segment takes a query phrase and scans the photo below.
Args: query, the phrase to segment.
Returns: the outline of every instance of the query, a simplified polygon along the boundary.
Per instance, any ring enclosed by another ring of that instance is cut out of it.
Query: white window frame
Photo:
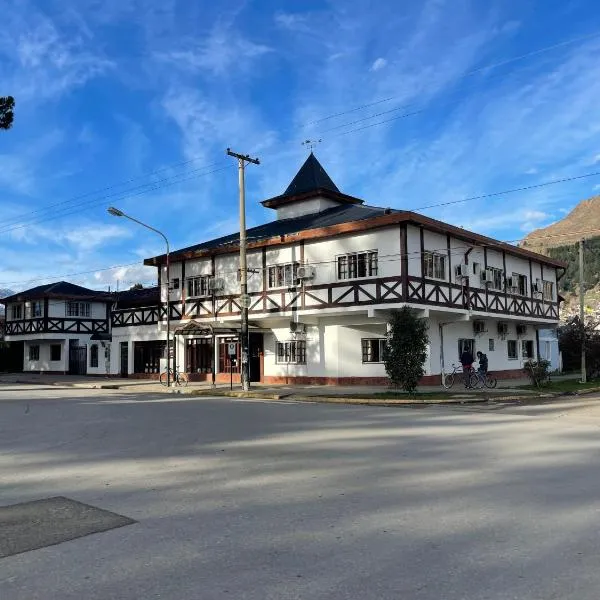
[[[518,340],[507,340],[507,359],[510,360],[518,360]],[[512,343],[514,343],[515,352],[515,356],[511,356],[510,351],[511,342]]]
[[[496,267],[488,267],[488,269],[492,271],[492,279],[490,288],[496,290],[502,290],[504,286],[504,270]]]
[[[277,341],[275,349],[276,364],[306,364],[306,340],[287,340],[283,341]]]
[[[186,290],[187,298],[195,298],[206,297],[210,295],[210,281],[211,277],[208,275],[202,275],[200,276],[195,276],[186,278]]]
[[[534,345],[533,340],[521,340],[521,354],[524,359],[533,360],[535,357],[535,349]],[[527,352],[526,349],[530,345],[531,349],[531,353]]]
[[[447,254],[426,250],[423,253],[423,277],[426,278],[446,281],[447,279],[446,274]]]
[[[289,262],[291,263],[286,263],[271,265],[267,266],[267,288],[272,290],[273,289],[296,287],[298,280],[297,273],[300,262]]]
[[[339,281],[362,279],[377,277],[379,272],[378,255],[378,250],[372,248],[371,250],[352,252],[336,256],[336,279]],[[364,270],[364,275],[359,274],[360,270]]]
[[[23,305],[19,303],[17,304],[12,304],[11,307],[11,320],[19,320],[23,319]]]
[[[554,282],[547,280],[542,280],[543,289],[542,296],[543,300],[548,300],[552,301],[554,298]]]
[[[512,280],[517,279],[518,285],[512,291],[517,295],[525,297],[529,295],[528,292],[528,276],[518,273],[514,272],[512,274]]]
[[[43,316],[42,302],[40,301],[32,301],[31,306],[31,317],[34,318],[38,318]],[[37,307],[40,310],[36,310]]]
[[[91,302],[70,301],[66,301],[65,306],[65,311],[66,317],[80,317],[89,318],[91,315]]]
[[[387,339],[385,338],[361,338],[361,359],[363,364],[380,364],[384,362],[383,358]],[[365,343],[372,344],[377,344],[377,353],[380,360],[374,360],[375,354],[373,351],[373,347],[371,347],[370,351],[365,352]]]

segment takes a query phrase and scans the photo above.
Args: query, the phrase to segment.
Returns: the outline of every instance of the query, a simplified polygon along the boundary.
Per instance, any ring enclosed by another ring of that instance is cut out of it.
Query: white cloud
[[[525,174],[529,175],[533,175],[538,173],[538,169],[534,167],[531,168],[525,171]]]
[[[373,71],[378,71],[383,68],[387,65],[387,60],[384,58],[380,57],[375,60],[371,66],[370,70]]]

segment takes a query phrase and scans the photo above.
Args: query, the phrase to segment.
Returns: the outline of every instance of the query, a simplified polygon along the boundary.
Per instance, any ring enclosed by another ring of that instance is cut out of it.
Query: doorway
[[[120,342],[120,377],[128,377],[128,361],[129,349],[128,342]]]
[[[87,375],[87,345],[79,345],[79,340],[71,339],[69,342],[69,374],[74,375]]]
[[[263,333],[249,333],[249,376],[250,382],[259,382],[262,380],[263,372],[263,355],[264,351],[263,344]]]

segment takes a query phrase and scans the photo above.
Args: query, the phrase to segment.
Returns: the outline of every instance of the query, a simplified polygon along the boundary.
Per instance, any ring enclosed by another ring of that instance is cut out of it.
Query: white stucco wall
[[[320,212],[334,206],[337,206],[341,203],[327,198],[318,197],[313,199],[296,202],[282,206],[276,209],[277,216],[277,220],[287,219]]]

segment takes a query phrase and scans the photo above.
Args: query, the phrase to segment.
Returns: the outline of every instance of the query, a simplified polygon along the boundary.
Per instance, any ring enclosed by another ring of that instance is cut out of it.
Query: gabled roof
[[[49,298],[74,299],[97,300],[110,300],[111,296],[108,292],[93,290],[64,281],[37,286],[2,299],[0,301],[5,304],[10,302]]]
[[[130,308],[151,306],[158,305],[160,301],[159,287],[157,286],[144,288],[127,290],[115,293],[116,309],[126,308]]]
[[[268,208],[276,208],[282,205],[303,200],[312,198],[316,196],[321,196],[336,200],[341,203],[352,204],[363,204],[362,200],[342,193],[335,184],[313,153],[311,152],[308,157],[284,192],[284,193],[278,196],[262,201],[261,204]]]

